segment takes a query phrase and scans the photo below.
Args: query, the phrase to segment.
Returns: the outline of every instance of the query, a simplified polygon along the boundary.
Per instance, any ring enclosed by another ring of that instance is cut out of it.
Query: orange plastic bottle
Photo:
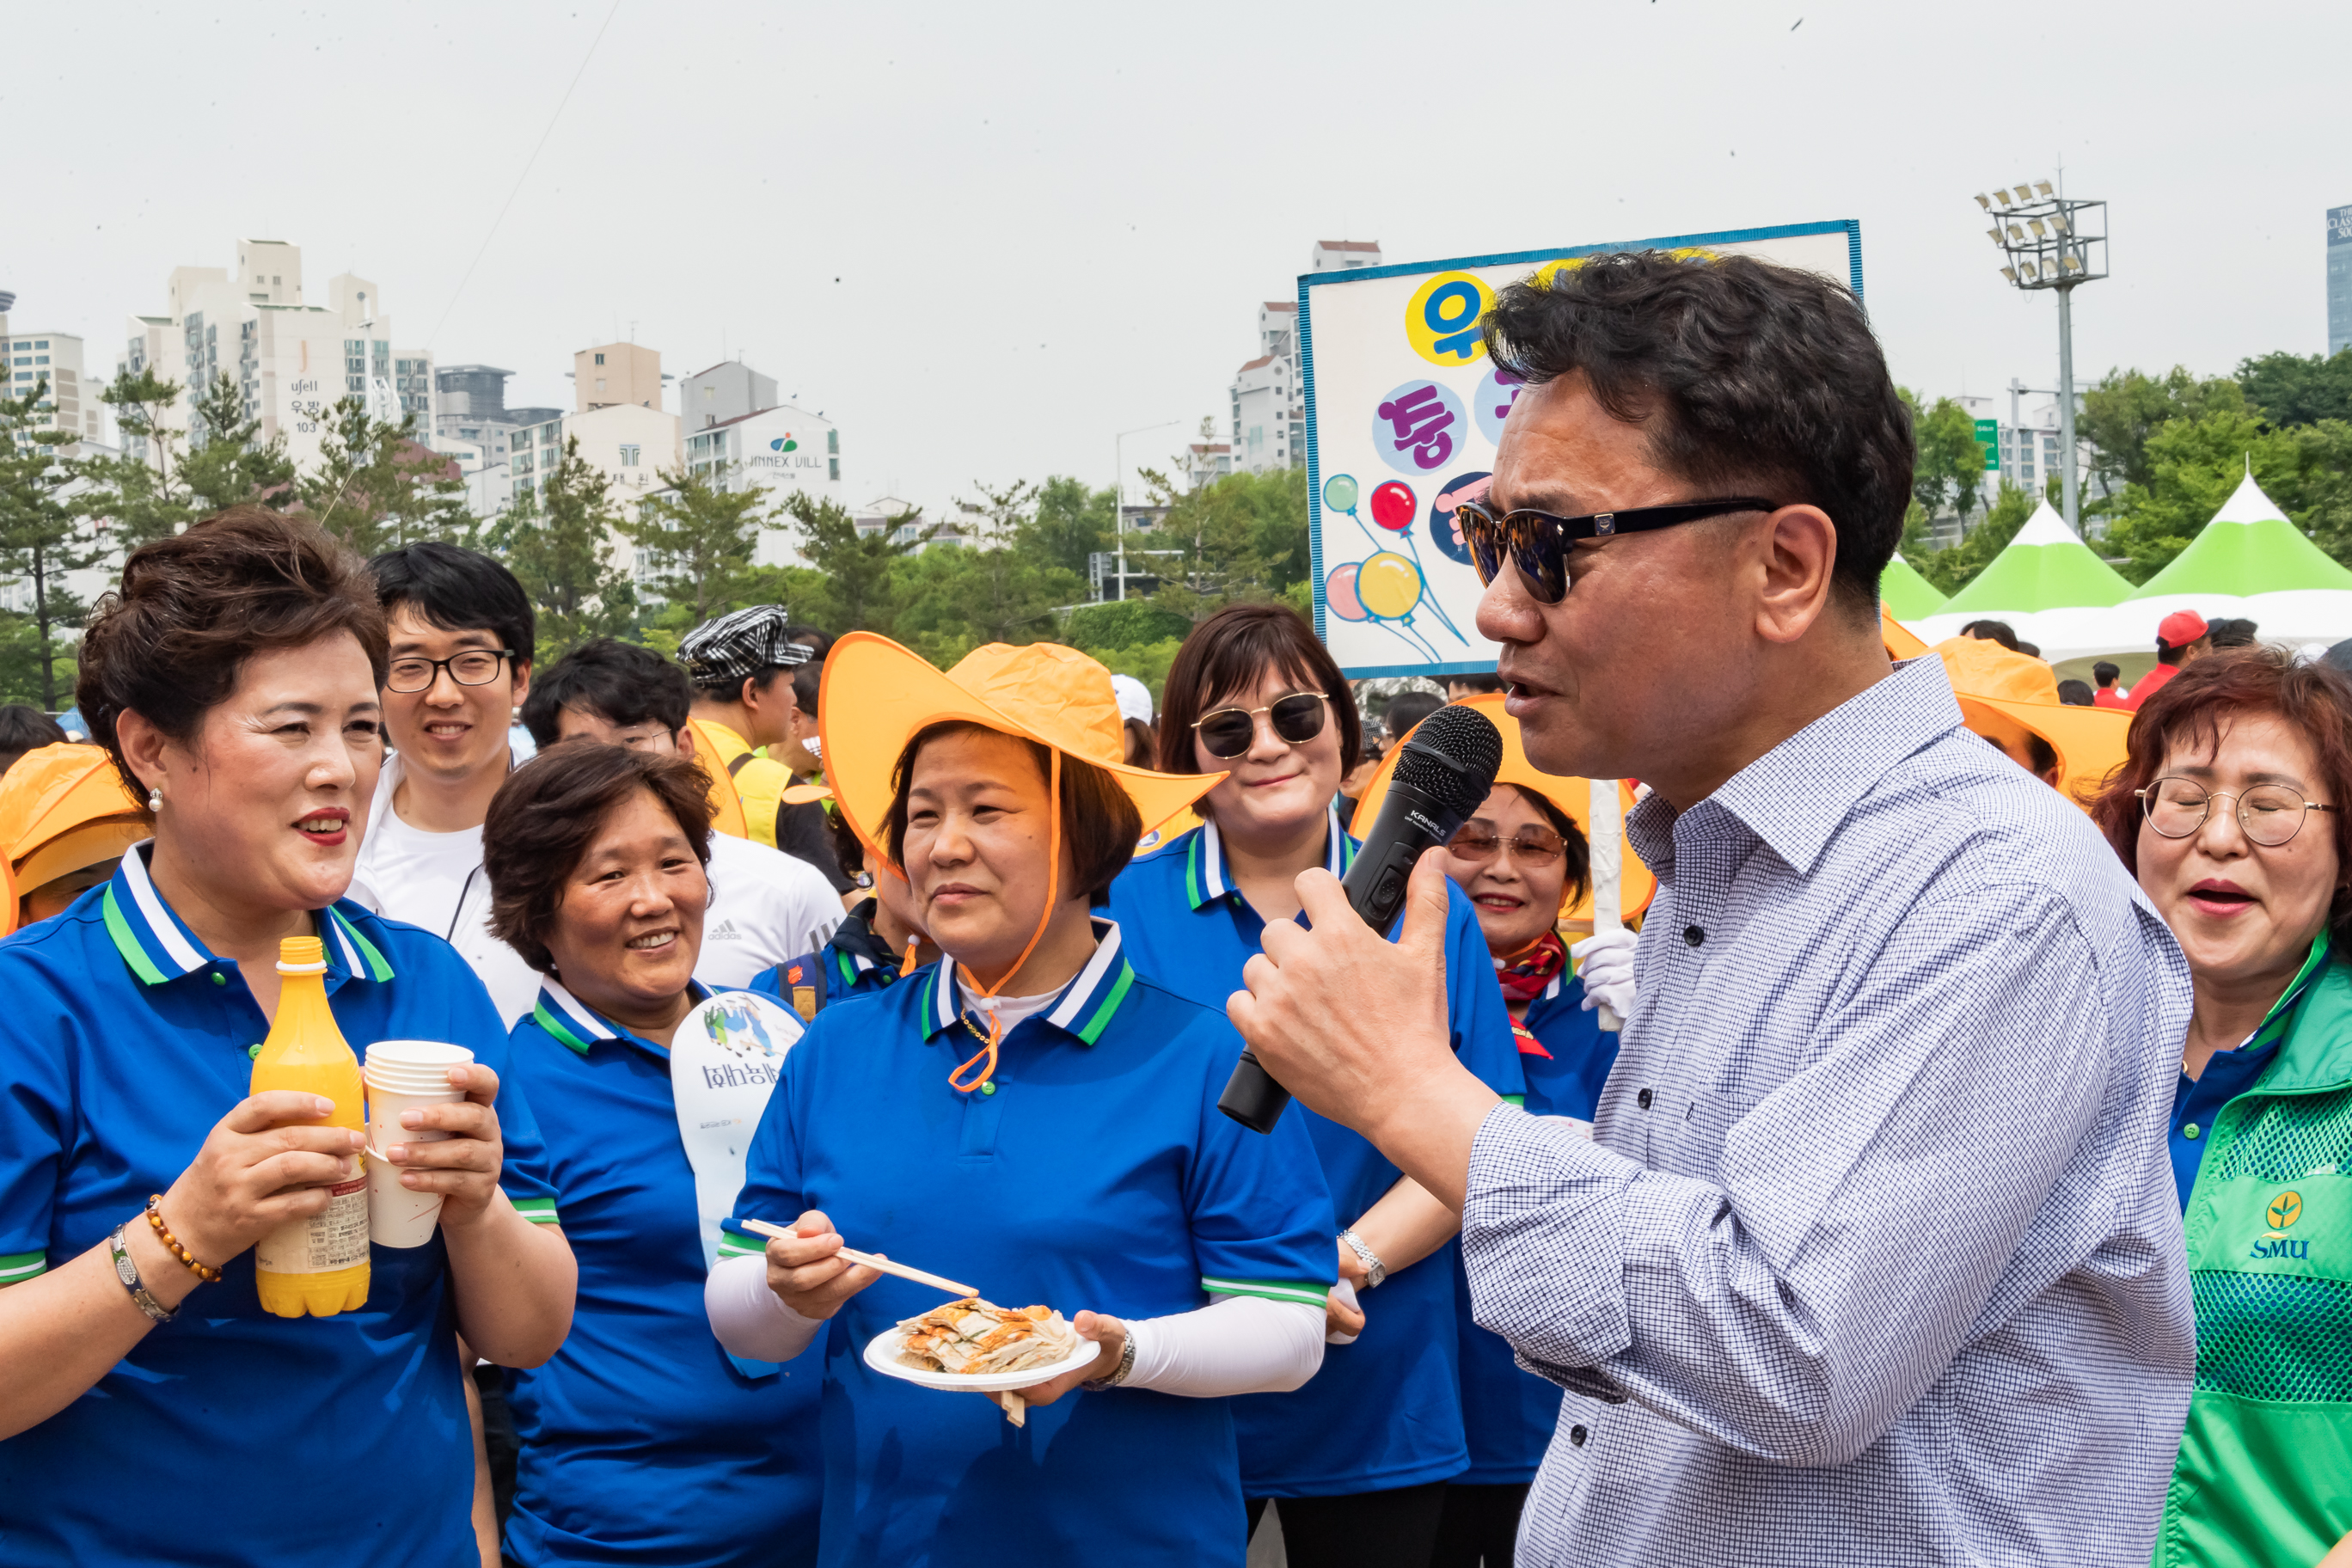
[[[363,1156],[360,1173],[333,1186],[328,1209],[314,1217],[289,1222],[273,1230],[255,1247],[257,1292],[263,1310],[285,1317],[332,1315],[363,1307],[370,1290],[369,1208]],[[290,1090],[310,1092],[335,1101],[329,1125],[365,1131],[361,1065],[341,1033],[330,1008],[323,983],[326,967],[320,938],[284,938],[278,967],[282,985],[277,1015],[253,1066],[249,1091]]]

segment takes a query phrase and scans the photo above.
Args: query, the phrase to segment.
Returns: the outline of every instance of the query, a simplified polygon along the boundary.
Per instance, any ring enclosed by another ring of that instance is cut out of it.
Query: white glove
[[[1583,1010],[1591,1011],[1605,1004],[1621,1020],[1631,1017],[1635,995],[1633,960],[1639,936],[1632,930],[1622,928],[1584,939],[1569,948],[1570,954],[1579,964],[1578,973],[1584,986]]]

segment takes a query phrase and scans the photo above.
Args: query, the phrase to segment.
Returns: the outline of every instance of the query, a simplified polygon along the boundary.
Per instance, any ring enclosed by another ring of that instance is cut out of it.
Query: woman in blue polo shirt
[[[836,812],[830,818],[835,853],[842,870],[873,890],[853,908],[819,950],[785,960],[755,977],[749,989],[781,999],[808,1020],[831,1003],[880,992],[919,965],[936,962],[940,951],[921,930],[905,877],[868,860],[854,832]]]
[[[343,900],[382,753],[377,686],[387,658],[383,618],[360,563],[316,527],[257,509],[235,509],[134,552],[79,648],[79,705],[155,827],[106,883],[0,945],[0,1556],[10,1563],[472,1562],[475,1475],[457,1334],[479,1354],[513,1366],[552,1354],[569,1321],[574,1277],[526,1103],[505,1089],[506,1034],[478,979],[444,941]],[[320,1124],[328,1102],[293,1093],[247,1096],[251,1062],[278,1004],[279,941],[311,933],[323,941],[331,1011],[354,1048],[394,1037],[460,1043],[474,1051],[464,1102],[411,1113],[450,1138],[385,1149],[405,1185],[445,1194],[437,1233],[418,1248],[373,1247],[365,1306],[327,1318],[278,1319],[258,1304],[250,1247],[278,1223],[324,1211],[331,1187],[356,1172],[359,1134]]]
[[[791,1053],[756,1137],[729,1244],[744,1253],[712,1272],[711,1322],[733,1352],[790,1363],[812,1343],[823,1370],[825,1480],[819,1561],[828,1564],[1242,1564],[1245,1552],[1229,1394],[1298,1386],[1320,1363],[1332,1215],[1302,1121],[1291,1116],[1261,1138],[1214,1110],[1240,1043],[1222,1014],[1182,1000],[1129,964],[1118,928],[1089,914],[1147,824],[1166,819],[1213,782],[1128,769],[1108,672],[1066,647],[982,647],[945,677],[885,638],[851,633],[826,659],[824,752],[839,805],[867,842],[904,868],[943,960],[877,994],[827,1008]],[[1025,1426],[988,1401],[938,1392],[876,1373],[861,1356],[894,1323],[945,1304],[940,1293],[835,1257],[844,1241],[970,1283],[1000,1304],[1054,1306],[1100,1348],[1094,1363],[1026,1391]],[[795,1236],[761,1244],[740,1226],[753,1217],[795,1226]]]
[[[814,1370],[732,1363],[708,1331],[701,1296],[730,1184],[702,1229],[697,1171],[728,1153],[701,1136],[686,1144],[673,1074],[700,1071],[699,1041],[676,1038],[690,1010],[709,994],[693,982],[709,896],[708,780],[688,759],[578,741],[544,752],[511,774],[489,807],[483,840],[494,931],[544,978],[538,1005],[513,1030],[513,1071],[543,1123],[581,1277],[572,1331],[554,1360],[509,1379],[520,1449],[505,1550],[520,1564],[631,1563],[691,1568],[809,1563],[815,1546],[818,1479]],[[724,1108],[747,1134],[766,1102],[773,1058],[763,1051],[730,1074],[739,1103]],[[697,1125],[719,1120],[690,1099]]]
[[[1276,1499],[1291,1563],[1425,1563],[1438,1530],[1445,1481],[1467,1465],[1457,1387],[1456,1313],[1452,1280],[1457,1218],[1402,1173],[1360,1134],[1302,1110],[1343,1224],[1326,1251],[1360,1297],[1362,1319],[1335,1304],[1334,1334],[1360,1328],[1360,1338],[1335,1343],[1318,1377],[1301,1391],[1236,1402],[1244,1486],[1255,1514]],[[1282,605],[1245,605],[1223,611],[1193,629],[1171,668],[1160,710],[1160,756],[1232,772],[1200,805],[1206,822],[1132,865],[1114,885],[1110,904],[1139,966],[1196,1002],[1223,1009],[1269,921],[1297,915],[1297,876],[1313,867],[1343,873],[1354,852],[1333,802],[1361,742],[1351,690],[1302,618]],[[1470,903],[1454,891],[1446,937],[1452,1041],[1467,1066],[1499,1093],[1516,1098],[1522,1087],[1510,1024]]]

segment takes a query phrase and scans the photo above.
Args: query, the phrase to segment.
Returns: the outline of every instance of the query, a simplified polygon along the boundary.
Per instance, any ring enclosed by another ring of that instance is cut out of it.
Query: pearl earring
[[[147,802],[148,808],[152,814],[160,814],[163,803],[163,799],[160,786],[151,788]]]

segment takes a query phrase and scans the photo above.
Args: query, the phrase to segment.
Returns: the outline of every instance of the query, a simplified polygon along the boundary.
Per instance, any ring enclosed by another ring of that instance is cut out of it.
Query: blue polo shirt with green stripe
[[[1007,1030],[993,1079],[971,1093],[950,1088],[950,1074],[981,1048],[950,959],[877,994],[827,1006],[791,1052],[750,1152],[748,1178],[723,1246],[740,1254],[761,1249],[743,1218],[788,1223],[808,1209],[823,1210],[849,1243],[972,1285],[995,1302],[1145,1319],[1190,1311],[1230,1293],[1320,1304],[1335,1277],[1332,1210],[1314,1152],[1297,1116],[1265,1138],[1241,1129],[1214,1108],[1242,1043],[1221,1013],[1181,999],[1129,963],[1118,927],[1098,921],[1097,952],[1050,1007]],[[938,1291],[887,1276],[848,1301],[802,1359],[822,1363],[825,1474],[819,1559],[824,1563],[1242,1563],[1244,1510],[1230,1403],[1124,1389],[1067,1396],[1012,1429],[992,1402],[942,1394],[875,1373],[860,1360],[866,1342],[898,1321],[944,1304]]]
[[[1315,1497],[1402,1488],[1457,1477],[1469,1464],[1458,1381],[1455,1242],[1450,1241],[1424,1260],[1393,1272],[1365,1299],[1367,1328],[1352,1344],[1329,1346],[1318,1375],[1293,1393],[1251,1394],[1234,1401],[1244,1488],[1251,1497]],[[1243,966],[1262,949],[1265,921],[1234,886],[1213,820],[1133,862],[1113,883],[1108,911],[1121,922],[1138,966],[1199,1004],[1218,1008],[1243,984]],[[1444,943],[1449,1042],[1462,1063],[1499,1095],[1517,1099],[1526,1089],[1515,1035],[1475,909],[1451,882]],[[1297,1106],[1286,1118],[1304,1122],[1342,1224],[1352,1225],[1397,1183],[1402,1173],[1370,1141],[1339,1123]],[[1341,828],[1335,805],[1328,813],[1324,863],[1335,876],[1344,875],[1359,846]],[[1336,1235],[1326,1238],[1325,1256],[1336,1258]]]
[[[710,1332],[704,1304],[705,1266],[693,1168],[680,1138],[667,1048],[614,1023],[551,979],[511,1036],[515,1072],[544,1124],[580,1279],[571,1331],[558,1354],[539,1368],[507,1374],[521,1448],[505,1547],[518,1564],[646,1563],[670,1568],[785,1568],[808,1562],[814,1549],[818,1492],[817,1368],[799,1365],[751,1375],[730,1360]]]
[[[250,1252],[218,1262],[226,1277],[190,1294],[173,1323],[156,1326],[96,1385],[54,1416],[0,1444],[0,1561],[18,1564],[185,1561],[206,1542],[248,1561],[341,1567],[355,1560],[446,1563],[472,1559],[473,1463],[442,1240],[423,1247],[372,1249],[371,1291],[364,1309],[328,1318],[280,1319],[259,1310]],[[234,963],[212,955],[153,886],[142,847],[64,912],[0,941],[0,1270],[19,1283],[89,1249],[177,1179],[220,1119],[247,1094],[252,1054],[269,1026]],[[474,971],[441,938],[344,901],[319,912],[331,1010],[356,1053],[383,1038],[425,1038],[464,1045],[500,1076],[501,1185],[520,1210],[544,1222],[558,1218],[535,1118],[509,1072],[507,1032]],[[327,1485],[331,1506],[289,1506],[288,1479]],[[124,1507],[127,1477],[143,1501]]]

